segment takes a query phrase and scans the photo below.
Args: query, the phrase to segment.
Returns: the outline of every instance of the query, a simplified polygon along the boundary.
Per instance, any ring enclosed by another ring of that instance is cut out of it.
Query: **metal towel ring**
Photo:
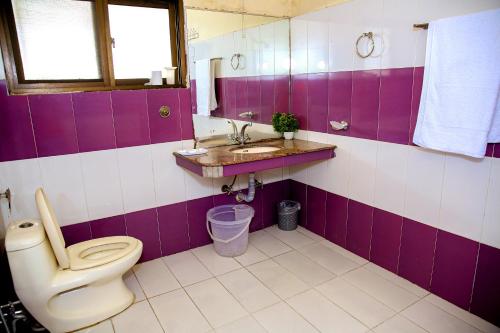
[[[235,55],[234,53],[232,57],[231,58],[231,67],[234,69],[232,70],[237,70],[240,66],[240,60],[241,54],[237,53]],[[235,58],[237,62],[235,64]]]
[[[356,42],[356,52],[358,56],[362,58],[366,58],[370,56],[374,51],[375,47],[374,36],[372,32],[368,32],[366,33],[362,33],[358,38]],[[366,54],[361,54],[359,50],[359,42],[365,37],[369,39],[371,46],[369,52]]]

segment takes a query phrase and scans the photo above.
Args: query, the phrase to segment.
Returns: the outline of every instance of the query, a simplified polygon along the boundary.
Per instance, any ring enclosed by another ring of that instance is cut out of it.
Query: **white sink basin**
[[[259,147],[254,146],[250,147],[242,148],[232,150],[233,153],[240,154],[250,154],[267,153],[277,151],[281,149],[282,148],[275,147],[263,146]]]

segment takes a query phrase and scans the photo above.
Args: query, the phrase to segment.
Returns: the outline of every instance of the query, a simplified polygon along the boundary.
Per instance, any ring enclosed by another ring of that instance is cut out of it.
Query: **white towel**
[[[217,108],[217,103],[215,91],[215,63],[210,59],[196,60],[196,78],[197,110],[197,114],[205,116],[210,116],[210,112]]]
[[[413,142],[419,146],[442,151],[456,153],[478,158],[484,157],[488,142],[500,142],[500,9],[496,9],[464,16],[443,19],[430,23],[428,32],[424,79],[419,112]]]

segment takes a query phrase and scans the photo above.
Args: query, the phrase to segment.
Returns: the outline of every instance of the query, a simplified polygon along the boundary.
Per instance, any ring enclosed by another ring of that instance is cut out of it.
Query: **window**
[[[174,83],[163,80],[163,86],[186,86],[186,59],[184,45],[184,19],[182,0],[5,0],[1,6],[0,39],[6,74],[10,92],[16,94],[74,91],[84,91],[144,88],[153,71],[162,71],[164,79],[168,68],[177,67]]]

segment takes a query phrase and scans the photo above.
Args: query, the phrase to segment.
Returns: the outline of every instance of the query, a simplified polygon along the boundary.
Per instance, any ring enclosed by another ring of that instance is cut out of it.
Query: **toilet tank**
[[[23,294],[41,291],[36,287],[46,287],[58,269],[52,249],[46,237],[45,231],[42,222],[37,220],[20,220],[22,221],[12,222],[7,228],[5,244],[10,269],[16,292],[21,300]]]

